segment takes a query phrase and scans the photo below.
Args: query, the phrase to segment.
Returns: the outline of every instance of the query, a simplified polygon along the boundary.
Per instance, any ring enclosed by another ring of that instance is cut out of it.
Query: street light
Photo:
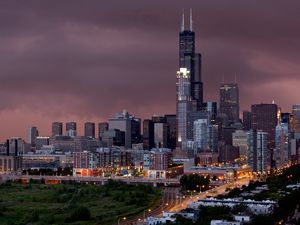
[[[120,218],[118,218],[118,225],[120,225]],[[121,218],[125,221],[126,219],[126,217]]]

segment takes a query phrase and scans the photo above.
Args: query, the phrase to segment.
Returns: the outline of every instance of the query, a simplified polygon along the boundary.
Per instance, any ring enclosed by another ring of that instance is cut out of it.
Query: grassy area
[[[19,225],[24,224],[72,224],[76,225],[83,224],[96,224],[107,225],[117,223],[118,218],[129,217],[140,213],[145,209],[159,204],[161,194],[159,189],[155,189],[151,186],[137,185],[139,186],[128,185],[118,182],[110,182],[103,186],[76,184],[46,185],[44,184],[28,184],[8,183],[0,185],[0,218],[1,224]]]

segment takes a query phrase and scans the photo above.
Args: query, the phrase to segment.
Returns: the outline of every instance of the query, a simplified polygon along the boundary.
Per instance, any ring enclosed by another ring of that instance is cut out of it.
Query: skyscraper
[[[191,99],[190,90],[191,86],[190,79],[190,72],[186,69],[188,68],[180,68],[180,69],[177,73],[177,146],[180,147],[184,147],[184,145],[186,145],[188,139],[187,138],[187,117],[188,113],[191,109]]]
[[[243,124],[243,129],[246,130],[250,130],[251,128],[251,112],[247,111],[243,111],[243,122],[242,120]]]
[[[84,125],[84,136],[87,137],[95,138],[95,123],[90,122],[86,122]]]
[[[32,145],[30,146],[35,146],[36,142],[36,137],[39,135],[37,127],[31,127],[29,128],[28,139],[28,143]]]
[[[108,126],[110,125],[106,122],[101,122],[99,123],[98,124],[98,136],[101,141],[102,139],[102,137],[105,131],[108,131]]]
[[[195,111],[199,110],[203,102],[203,85],[201,75],[201,54],[195,52],[195,32],[193,31],[192,20],[192,13],[190,9],[189,28],[185,30],[184,17],[184,12],[182,16],[182,21],[181,30],[179,36],[179,68],[186,68],[190,73],[190,86],[191,84],[190,93],[192,102],[193,110]]]
[[[252,129],[261,130],[268,133],[268,148],[270,149],[274,149],[275,147],[275,130],[277,123],[277,112],[278,108],[276,104],[255,104],[251,106],[251,117]]]
[[[63,132],[63,123],[61,122],[53,122],[52,125],[52,136],[62,136]]]
[[[300,133],[300,104],[296,104],[298,105],[293,105],[292,108],[293,122],[294,132]]]
[[[68,136],[73,136],[73,137],[77,135],[77,126],[76,122],[67,122],[66,125],[66,131]]]
[[[235,83],[229,83],[227,84],[222,84],[220,88],[220,103],[219,112],[222,113],[226,114],[230,123],[234,123],[239,122],[239,92],[238,85]]]
[[[140,143],[141,139],[141,122],[139,118],[134,117],[134,116],[129,114],[125,109],[124,111],[120,113],[116,113],[114,118],[109,119],[109,129],[118,129],[121,131],[125,132],[125,147],[127,148],[131,148],[133,143],[134,144]]]

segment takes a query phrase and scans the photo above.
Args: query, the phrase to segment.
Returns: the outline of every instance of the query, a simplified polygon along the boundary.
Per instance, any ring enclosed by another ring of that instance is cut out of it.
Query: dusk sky
[[[41,135],[50,135],[52,121],[77,121],[80,133],[85,121],[101,122],[113,117],[114,113],[126,109],[140,118],[147,118],[155,114],[175,113],[176,83],[175,75],[178,68],[178,38],[182,9],[186,10],[186,21],[189,8],[193,9],[193,22],[196,35],[197,51],[202,53],[203,67],[202,76],[204,84],[204,100],[218,101],[220,84],[224,75],[226,82],[232,82],[236,73],[240,91],[240,110],[249,110],[252,103],[269,103],[273,100],[286,111],[291,111],[291,104],[300,103],[299,95],[300,79],[300,1],[254,1],[227,1],[148,0],[90,1],[63,0],[57,1],[24,1],[5,0],[0,3],[0,140],[13,136],[26,137],[28,126],[37,126]]]

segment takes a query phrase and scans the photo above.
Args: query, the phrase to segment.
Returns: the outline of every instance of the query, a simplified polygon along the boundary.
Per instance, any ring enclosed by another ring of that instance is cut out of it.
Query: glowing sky
[[[25,136],[27,127],[33,125],[38,127],[41,135],[49,135],[52,121],[77,121],[80,131],[84,121],[103,121],[113,116],[115,112],[125,109],[139,117],[146,118],[156,114],[175,113],[175,77],[178,66],[178,35],[182,8],[193,8],[193,18],[197,41],[197,51],[202,53],[203,63],[204,99],[218,101],[218,89],[224,75],[226,82],[233,81],[236,73],[240,91],[240,104],[242,110],[249,109],[252,103],[270,102],[274,99],[284,110],[290,111],[292,104],[299,103],[300,71],[300,1],[254,1],[210,1],[145,0],[73,1],[24,1],[5,0],[0,2],[0,140],[13,136]]]

